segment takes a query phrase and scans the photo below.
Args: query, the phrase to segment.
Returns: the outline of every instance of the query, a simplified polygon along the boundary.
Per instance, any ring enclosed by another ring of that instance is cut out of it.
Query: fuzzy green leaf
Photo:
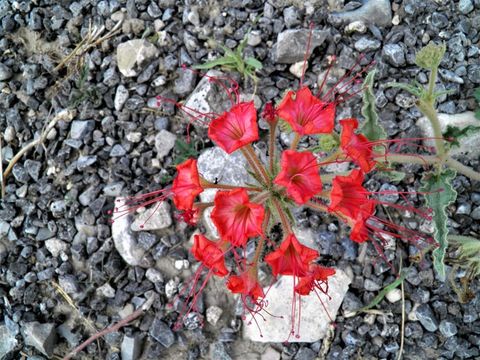
[[[318,145],[313,147],[310,151],[317,152],[330,152],[334,150],[338,147],[340,143],[338,134],[334,133],[328,134],[319,134],[318,137]]]
[[[378,116],[376,111],[375,100],[375,96],[373,92],[373,82],[375,74],[375,70],[372,70],[366,77],[363,85],[364,89],[363,98],[363,106],[361,112],[365,119],[361,127],[361,131],[369,140],[373,141],[387,138],[387,135],[383,127],[379,124],[378,120]]]
[[[434,267],[443,282],[445,279],[445,270],[444,261],[445,253],[448,245],[447,234],[448,236],[446,207],[455,201],[457,194],[451,184],[456,175],[456,171],[451,169],[447,169],[439,174],[428,173],[423,176],[421,181],[423,185],[420,190],[427,193],[425,196],[427,205],[433,210],[434,238],[438,245],[433,251]]]
[[[474,96],[478,103],[480,103],[480,88],[477,88],[474,92]]]
[[[461,129],[457,127],[449,125],[448,125],[446,130],[443,134],[443,137],[449,140],[450,140],[451,147],[452,146],[460,146],[460,142],[459,141],[460,139],[471,135],[476,133],[480,131],[480,126],[477,126],[469,125]]]
[[[478,120],[479,118],[480,120],[480,109],[478,109],[477,111],[476,109],[475,116]]]
[[[404,83],[400,83],[390,82],[391,83],[387,83],[387,87],[398,88],[406,91],[415,96],[419,98],[423,96],[424,90],[421,86],[408,84]]]
[[[416,54],[415,63],[419,66],[426,69],[434,69],[438,67],[446,51],[446,47],[445,43],[439,44],[438,45],[432,42],[431,41],[428,45],[423,48]]]

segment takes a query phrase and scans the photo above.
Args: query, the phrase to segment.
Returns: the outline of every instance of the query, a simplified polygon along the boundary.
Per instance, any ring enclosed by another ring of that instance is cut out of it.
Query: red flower
[[[234,275],[230,276],[227,281],[227,288],[233,293],[237,293],[242,294],[243,297],[248,297],[254,301],[265,296],[264,292],[262,288],[255,277],[251,275],[249,271],[244,271],[240,276]]]
[[[330,205],[328,209],[330,212],[339,213],[352,228],[351,235],[351,239],[357,242],[365,242],[369,237],[366,222],[373,214],[375,209],[375,201],[368,198],[370,193],[362,186],[364,178],[362,171],[355,169],[347,176],[336,176],[332,182],[331,198]]]
[[[289,234],[283,241],[278,249],[266,255],[265,260],[271,267],[274,276],[281,275],[293,275],[298,277],[302,277],[308,275],[309,266],[312,261],[319,256],[318,252],[308,247],[301,244],[297,239],[294,234]]]
[[[277,108],[277,115],[289,123],[293,130],[301,135],[325,133],[331,133],[334,127],[335,109],[335,104],[324,102],[313,95],[308,87],[304,87],[297,91],[289,91]]]
[[[363,172],[367,173],[374,167],[376,163],[373,159],[373,154],[371,142],[362,134],[355,134],[355,131],[358,127],[358,120],[353,118],[350,119],[339,120],[342,127],[340,142],[341,148],[350,159],[361,168]]]
[[[191,249],[191,251],[195,258],[200,262],[201,262],[216,275],[221,277],[226,276],[229,272],[225,266],[224,255],[224,251],[220,247],[218,242],[211,241],[202,235],[194,235],[194,244]]]
[[[316,264],[311,265],[308,275],[300,278],[298,285],[296,285],[295,290],[298,294],[303,295],[309,295],[312,290],[318,289],[324,293],[327,293],[328,289],[328,277],[335,274],[335,269],[321,266]],[[325,284],[324,288],[320,287]]]
[[[369,193],[362,185],[364,179],[364,175],[359,169],[353,169],[349,175],[345,176],[336,176],[332,182],[332,189],[330,195],[330,202],[329,211],[334,212],[338,212],[350,218],[356,219],[360,212],[370,214],[375,206],[374,201],[369,199]]]
[[[241,188],[230,191],[217,191],[214,201],[214,207],[211,216],[212,220],[217,228],[221,238],[226,241],[230,242],[234,246],[241,246],[245,245],[248,238],[256,236],[263,235],[262,225],[264,218],[264,208],[260,205],[249,201],[248,193],[245,189]]]
[[[243,102],[233,106],[230,111],[224,113],[210,122],[208,133],[209,138],[215,142],[220,147],[229,154],[238,149],[250,143],[259,139],[258,130],[256,122],[257,118],[256,111],[253,101],[247,103]]]
[[[322,185],[319,173],[319,169],[315,156],[310,152],[299,152],[292,150],[286,150],[282,153],[281,166],[281,170],[274,180],[274,183],[285,187],[287,191],[288,196],[294,200],[297,204],[303,204],[322,190]]]
[[[197,160],[193,159],[189,159],[181,164],[177,165],[177,175],[173,182],[172,188],[173,196],[173,201],[177,209],[182,210],[191,210],[192,208],[195,197],[200,194],[203,190],[201,185],[197,168]]]

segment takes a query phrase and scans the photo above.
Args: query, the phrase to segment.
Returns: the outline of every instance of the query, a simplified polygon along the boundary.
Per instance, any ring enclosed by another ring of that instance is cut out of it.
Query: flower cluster
[[[408,205],[387,204],[378,200],[379,193],[369,192],[364,186],[365,175],[373,171],[386,155],[385,151],[378,151],[378,142],[372,142],[358,131],[358,121],[354,118],[340,120],[339,146],[335,152],[323,158],[307,148],[298,148],[303,137],[334,133],[338,97],[333,92],[321,98],[304,85],[298,90],[288,91],[278,105],[267,103],[260,116],[268,123],[270,132],[267,161],[263,162],[251,144],[260,139],[257,114],[253,101],[241,103],[236,84],[229,79],[211,77],[210,81],[217,81],[227,90],[232,102],[230,109],[222,114],[201,114],[178,103],[174,103],[194,120],[202,118],[208,126],[208,137],[228,155],[238,150],[245,157],[255,182],[241,187],[206,181],[199,172],[196,159],[189,159],[177,166],[177,174],[171,187],[161,190],[148,204],[171,197],[181,217],[193,226],[201,217],[205,209],[213,207],[210,217],[219,233],[219,239],[209,238],[202,234],[195,235],[191,253],[200,265],[186,300],[188,311],[194,311],[199,289],[197,285],[201,272],[206,272],[207,280],[212,276],[225,278],[226,286],[232,293],[239,294],[247,313],[254,317],[267,307],[265,303],[266,291],[259,280],[259,267],[269,268],[273,277],[290,276],[294,278],[294,296],[299,297],[311,294],[327,293],[329,277],[335,275],[335,269],[320,265],[320,252],[300,243],[293,231],[291,207],[302,206],[334,216],[349,226],[351,240],[360,243],[367,241],[382,242],[394,237],[416,238],[421,235],[375,216],[377,204],[388,205],[416,212],[425,217],[430,215],[417,210],[408,203],[406,193],[398,193]],[[289,149],[282,149],[277,146],[276,137],[279,122],[286,122],[294,135]],[[322,167],[339,162],[349,162],[351,170],[344,174],[325,176]],[[212,203],[203,203],[195,199],[207,188],[218,189]],[[275,243],[270,236],[272,227],[280,223],[282,231],[281,241]],[[254,254],[248,258],[246,249],[248,241],[255,244]],[[293,314],[291,334],[298,336],[295,319]],[[200,291],[207,283],[201,282]],[[230,86],[223,85],[229,80]]]

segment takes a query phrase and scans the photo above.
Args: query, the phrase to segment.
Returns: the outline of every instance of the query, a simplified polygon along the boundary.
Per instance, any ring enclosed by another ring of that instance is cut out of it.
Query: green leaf
[[[389,82],[391,83],[387,83],[386,87],[398,88],[404,90],[417,97],[422,97],[424,90],[421,86],[402,83]]]
[[[393,170],[383,170],[382,172],[381,170],[379,175],[382,176],[386,177],[389,181],[394,182],[399,182],[403,180],[407,174],[404,172]]]
[[[476,109],[475,116],[478,120],[479,118],[480,120],[480,109],[478,109],[477,111]]]
[[[316,152],[330,152],[334,150],[338,147],[340,143],[338,134],[334,133],[328,134],[319,134],[318,137],[318,145],[312,148],[311,151]]]
[[[433,250],[434,267],[441,280],[445,281],[445,271],[444,260],[445,254],[448,244],[447,238],[448,230],[446,225],[447,221],[446,207],[455,201],[457,194],[451,184],[456,175],[456,171],[451,169],[447,169],[439,174],[428,173],[423,176],[421,181],[423,185],[420,190],[427,193],[425,195],[427,206],[433,210],[434,238],[439,247]]]
[[[399,277],[393,282],[382,289],[377,296],[375,296],[371,302],[367,305],[355,311],[356,313],[361,312],[363,312],[372,308],[380,303],[388,292],[398,287],[404,280],[406,276],[406,274],[405,270],[402,270]]]
[[[438,45],[432,42],[431,41],[428,45],[423,48],[416,54],[415,63],[419,66],[426,69],[437,69],[446,51],[446,47],[445,43],[439,44]]]
[[[450,140],[451,147],[452,146],[460,146],[459,140],[462,138],[469,136],[476,133],[480,131],[480,126],[477,126],[469,125],[461,129],[457,127],[449,125],[448,125],[446,130],[443,134],[443,137],[449,140]]]
[[[222,57],[217,59],[205,62],[206,63],[194,65],[193,68],[201,70],[210,69],[214,67],[219,66],[232,65],[236,63],[235,61],[236,60],[229,57]]]
[[[254,68],[258,70],[261,70],[263,67],[262,63],[256,59],[252,57],[249,57],[245,58],[245,64]]]
[[[369,140],[373,141],[382,139],[386,139],[387,135],[385,131],[378,121],[378,116],[376,111],[375,102],[375,96],[373,92],[373,82],[375,74],[375,69],[374,71],[369,72],[365,79],[363,86],[364,90],[363,97],[363,106],[361,112],[365,119],[360,130]]]

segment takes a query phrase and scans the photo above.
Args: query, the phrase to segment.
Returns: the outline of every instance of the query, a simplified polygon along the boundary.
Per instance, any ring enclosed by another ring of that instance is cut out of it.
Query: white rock
[[[45,245],[47,249],[54,257],[58,257],[61,253],[66,251],[67,249],[67,244],[64,242],[60,240],[55,238],[52,238],[45,241]]]
[[[215,82],[210,80],[211,77],[221,77],[225,75],[221,72],[216,70],[209,70],[206,74],[206,76],[202,78],[185,103],[185,108],[192,109],[200,113],[215,113],[220,114],[227,110],[231,107],[231,103],[225,90],[215,84]],[[208,125],[203,121],[192,121],[192,119],[185,115],[185,120],[192,123],[194,126],[205,127]]]
[[[120,84],[117,88],[115,95],[114,102],[114,104],[115,110],[120,111],[125,103],[129,96],[129,92],[127,88],[124,85]]]
[[[257,326],[253,323],[248,325],[251,319],[248,315],[244,323],[243,332],[245,338],[253,341],[266,342],[284,342],[289,336],[291,325],[292,294],[293,284],[293,277],[289,276],[282,276],[277,283],[273,285],[270,289],[264,288],[268,305],[265,309],[269,312],[277,316],[283,316],[283,318],[266,316],[266,322],[260,321],[261,331],[264,337],[260,337],[260,333]],[[313,291],[310,295],[301,297],[301,318],[300,337],[290,336],[289,342],[315,342],[324,337],[328,329],[330,322],[329,318],[322,306],[316,294]],[[329,278],[329,293],[331,300],[324,294],[319,294],[330,316],[334,319],[347,291],[350,280],[342,270],[336,269],[336,274]]]
[[[165,293],[167,298],[170,299],[177,293],[178,287],[178,282],[173,279],[172,279],[168,281],[165,286]]]
[[[220,307],[216,306],[211,306],[207,308],[206,312],[206,316],[207,322],[214,326],[216,325],[221,316],[223,312],[223,311]]]
[[[471,111],[453,115],[440,113],[438,116],[442,131],[445,132],[448,125],[454,126],[462,129],[468,126],[468,125],[479,126],[479,120],[475,118],[475,113]],[[463,155],[471,159],[477,159],[480,155],[480,131],[465,137],[460,140],[460,146],[452,148],[449,153],[452,155]],[[433,137],[433,132],[429,120],[423,116],[417,122],[417,124],[421,129],[425,137]],[[434,146],[432,139],[424,142],[428,146]]]
[[[159,56],[159,51],[156,46],[144,39],[133,39],[117,45],[117,65],[120,71],[124,76],[129,77],[137,76],[141,69],[136,69]]]
[[[162,273],[158,270],[154,268],[150,268],[146,271],[145,275],[147,279],[148,280],[153,283],[161,283],[164,281]]]
[[[350,23],[345,27],[345,33],[350,34],[355,32],[360,33],[365,33],[367,29],[367,28],[364,22],[362,21],[354,21]]]
[[[127,264],[134,266],[140,265],[145,254],[145,251],[138,245],[135,237],[131,230],[132,224],[132,218],[131,214],[126,216],[122,216],[115,219],[112,225],[112,237],[117,251]],[[120,201],[116,201],[117,206],[122,206],[124,199],[122,198],[115,199]]]
[[[301,62],[297,62],[291,65],[289,69],[290,73],[291,73],[298,78],[301,78],[303,73],[304,63],[303,61],[299,61]],[[305,62],[305,72],[308,68],[308,62],[309,61]]]
[[[172,220],[170,210],[170,205],[166,202],[160,202],[152,205],[148,209],[136,216],[135,220],[131,226],[131,230],[136,231],[161,230],[167,228],[172,225]]]
[[[206,150],[199,156],[197,166],[199,173],[207,180],[211,182],[217,181],[223,184],[241,186],[254,181],[247,172],[247,163],[241,152],[236,151],[229,155],[217,146]],[[207,229],[208,236],[214,239],[218,239],[218,232],[210,217],[212,208],[208,208],[203,212],[204,223]],[[207,189],[200,194],[200,198],[202,202],[212,202],[216,193],[216,189]]]
[[[402,294],[401,295],[401,290],[397,288],[395,288],[386,293],[385,296],[389,302],[394,303],[400,300],[401,300]]]
[[[398,14],[396,14],[392,19],[392,24],[396,26],[400,24],[401,20]]]
[[[173,148],[175,145],[176,139],[176,135],[166,130],[163,129],[159,131],[159,132],[155,137],[155,147],[157,151],[157,158],[162,159],[169,154],[169,153]]]
[[[188,260],[175,260],[174,265],[174,267],[178,270],[188,269],[190,265]]]
[[[266,351],[262,354],[260,359],[263,360],[280,360],[281,358],[281,354],[277,351],[270,347],[266,349]]]
[[[98,295],[103,296],[107,298],[114,298],[115,296],[115,291],[111,285],[107,283],[96,289],[97,296]]]

